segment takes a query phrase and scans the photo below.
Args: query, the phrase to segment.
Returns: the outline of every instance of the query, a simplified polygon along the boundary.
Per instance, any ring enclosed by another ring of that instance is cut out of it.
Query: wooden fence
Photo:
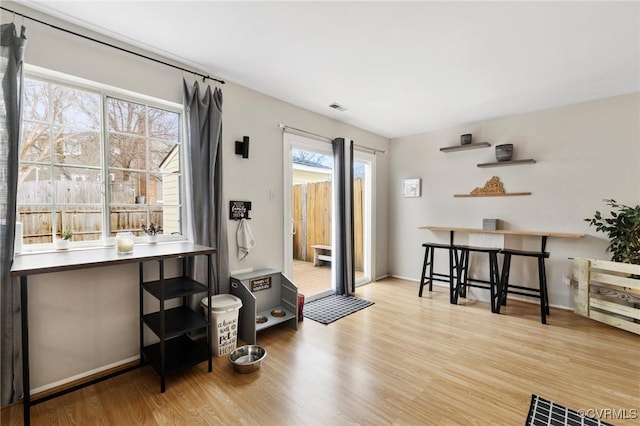
[[[640,278],[640,265],[630,264],[593,259],[575,258],[574,263],[574,276],[578,282],[578,287],[574,297],[574,312],[578,314],[640,335]]]
[[[293,216],[295,233],[293,237],[293,259],[311,262],[313,258],[313,245],[332,245],[331,236],[332,186],[331,182],[320,182],[293,185]],[[354,180],[354,226],[355,260],[356,270],[363,271],[363,239],[363,208],[364,204],[363,179],[359,178]]]
[[[52,230],[52,219],[51,210],[47,208],[33,208],[26,210],[20,209],[18,219],[23,225],[23,238],[24,244],[52,243],[52,234],[60,236],[63,230],[73,230],[73,241],[98,240],[102,238],[102,211],[97,208],[87,208],[83,207],[75,210],[71,209],[56,212],[56,229]],[[143,235],[141,224],[146,223],[147,211],[145,206],[138,207],[124,207],[111,210],[110,218],[112,233],[123,231],[130,231],[137,235]],[[151,212],[151,222],[162,226],[163,218],[162,208],[152,207]]]

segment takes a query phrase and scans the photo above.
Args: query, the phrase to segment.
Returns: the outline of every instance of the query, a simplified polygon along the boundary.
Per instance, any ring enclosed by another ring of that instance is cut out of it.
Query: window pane
[[[23,104],[23,118],[26,120],[48,121],[48,105],[49,101],[48,92],[48,84],[44,82],[29,79],[25,79],[24,83]]]
[[[54,166],[54,182],[56,197],[56,204],[98,204],[102,203],[102,185],[100,181],[100,170],[71,167],[64,167]]]
[[[180,115],[176,113],[155,108],[149,107],[148,109],[149,123],[149,137],[159,139],[175,141],[179,140],[179,119]]]
[[[52,201],[52,190],[51,167],[47,166],[22,163],[19,169],[18,183],[17,202],[19,205],[24,204],[50,204]]]
[[[44,162],[51,163],[49,136],[49,126],[45,124],[39,124],[25,121],[23,124],[23,131],[21,143],[21,152],[20,159],[23,161]]]
[[[124,205],[112,205],[110,209],[111,231],[111,235],[115,237],[115,233],[122,231],[132,231],[135,235],[140,236],[144,235],[141,228],[142,224],[147,224],[147,208],[143,205],[138,206]]]
[[[90,132],[86,131],[78,132],[73,130],[62,128],[56,126],[54,129],[55,162],[59,163],[85,165],[96,166],[100,166],[100,134],[96,132]]]
[[[52,109],[54,122],[78,129],[85,129],[100,130],[100,96],[96,94],[61,86],[52,85]]]
[[[62,232],[71,230],[73,234],[72,241],[81,241],[98,240],[102,238],[102,210],[101,206],[68,206],[58,206],[56,210],[57,226],[56,232],[57,238],[61,238]]]
[[[109,166],[114,167],[128,169],[146,169],[146,146],[145,139],[140,137],[135,137],[111,134],[109,138],[110,148]]]
[[[144,204],[146,201],[146,196],[144,201],[140,198],[135,198],[139,196],[145,196],[146,190],[145,173],[132,172],[124,170],[111,170],[110,177],[110,183],[109,187],[111,192],[110,196],[112,204],[135,204],[137,200],[139,204]]]
[[[155,204],[180,205],[180,200],[181,176],[177,174],[150,174],[149,182],[148,203]]]
[[[150,143],[150,159],[151,163],[149,166],[149,170],[158,170],[172,172],[179,172],[180,170],[179,146],[171,142],[152,140]]]
[[[147,202],[151,204],[157,204],[162,202],[162,196],[163,188],[162,186],[163,182],[162,175],[150,174],[148,180]]]
[[[163,230],[163,234],[167,235],[176,234],[181,234],[181,223],[180,219],[181,215],[181,206],[168,206],[164,205],[162,206],[157,206],[158,210],[159,210],[160,218],[156,219],[162,226]],[[157,214],[155,210],[151,212],[153,217]]]
[[[18,208],[18,220],[23,224],[23,244],[33,244],[52,243],[52,223],[51,208],[48,206],[41,207],[37,206],[22,206]]]
[[[143,223],[148,227],[152,222],[156,228],[160,227],[161,231],[157,234],[167,234],[164,226],[163,215],[163,206],[151,206],[149,211],[150,213],[150,218],[149,222],[144,221]]]
[[[145,107],[146,106],[126,101],[107,97],[108,131],[113,132],[142,135],[146,135],[146,125]]]

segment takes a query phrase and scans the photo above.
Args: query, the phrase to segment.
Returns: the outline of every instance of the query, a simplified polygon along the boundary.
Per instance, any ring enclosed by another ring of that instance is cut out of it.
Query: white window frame
[[[186,116],[183,105],[107,85],[28,64],[25,64],[24,72],[25,78],[30,78],[78,89],[100,95],[100,112],[102,116],[102,127],[100,131],[101,157],[100,166],[103,187],[102,208],[102,238],[96,240],[71,242],[71,248],[75,249],[103,247],[104,243],[104,237],[109,237],[110,219],[109,209],[110,205],[108,186],[109,167],[107,154],[109,150],[107,138],[107,123],[106,101],[107,97],[117,98],[124,101],[146,105],[180,114],[179,144],[180,148],[180,190],[181,198],[179,206],[181,211],[180,234],[162,234],[160,241],[179,241],[188,240],[188,210],[189,196],[186,191],[188,175],[186,156]],[[45,251],[54,249],[54,242],[37,244],[23,244],[22,253]],[[145,242],[145,236],[135,238],[136,243]]]

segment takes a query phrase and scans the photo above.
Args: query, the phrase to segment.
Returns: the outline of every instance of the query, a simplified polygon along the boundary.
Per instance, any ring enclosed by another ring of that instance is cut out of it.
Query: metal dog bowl
[[[236,372],[241,373],[249,373],[258,370],[260,367],[267,354],[266,350],[262,347],[258,345],[246,345],[236,349],[232,352],[230,354],[228,358]]]
[[[270,312],[270,314],[274,317],[284,317],[286,314],[287,313],[283,310],[279,309],[275,309]]]
[[[257,324],[261,324],[267,322],[268,320],[269,319],[265,316],[259,315],[261,316],[256,316],[256,322]]]

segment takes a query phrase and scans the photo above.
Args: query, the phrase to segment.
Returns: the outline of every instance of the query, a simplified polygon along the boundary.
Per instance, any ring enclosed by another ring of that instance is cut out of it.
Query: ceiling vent
[[[334,102],[330,104],[329,107],[342,112],[343,111],[347,110],[347,108],[335,102]]]

